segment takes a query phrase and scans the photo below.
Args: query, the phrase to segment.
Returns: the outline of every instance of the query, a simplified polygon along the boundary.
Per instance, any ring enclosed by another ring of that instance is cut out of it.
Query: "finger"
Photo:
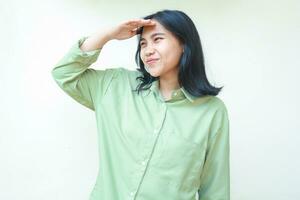
[[[155,25],[155,22],[154,21],[149,19],[150,20],[144,20],[140,22],[139,26],[153,25]]]
[[[149,23],[153,20],[149,19],[131,19],[133,20],[129,20],[125,23],[129,25],[132,24],[136,24],[134,25],[139,24],[144,24]]]
[[[127,25],[134,28],[139,28],[145,26],[153,25],[157,24],[152,20],[148,19],[149,20],[140,19],[136,19],[138,20],[130,20],[125,24]]]
[[[134,28],[136,29],[131,30],[131,34],[134,35],[135,35],[139,34],[139,30],[140,32],[139,28]]]
[[[152,21],[151,22],[143,24],[143,26],[151,26],[156,25],[156,23]]]
[[[131,31],[135,32],[140,28],[138,27],[131,30]]]
[[[131,30],[131,35],[136,35],[137,34],[137,30]]]

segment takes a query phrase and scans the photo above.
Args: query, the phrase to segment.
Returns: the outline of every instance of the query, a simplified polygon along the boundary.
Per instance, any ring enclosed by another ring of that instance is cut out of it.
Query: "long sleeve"
[[[61,89],[67,93],[71,97],[83,105],[94,111],[96,106],[95,102],[99,100],[104,94],[110,82],[112,75],[115,70],[112,68],[110,69],[98,70],[91,68],[87,68],[96,61],[102,48],[91,51],[85,52],[80,49],[80,47],[84,41],[89,37],[83,36],[76,42],[66,54],[55,66],[52,70],[52,76]]]
[[[226,106],[217,111],[216,118],[214,124],[216,132],[209,141],[207,149],[205,162],[202,174],[201,175],[201,183],[198,192],[199,200],[230,200],[230,160],[229,127],[229,121]]]

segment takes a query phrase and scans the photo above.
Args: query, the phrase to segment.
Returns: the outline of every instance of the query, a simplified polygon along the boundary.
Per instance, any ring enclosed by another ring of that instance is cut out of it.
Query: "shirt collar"
[[[177,100],[187,98],[190,102],[194,102],[197,97],[194,96],[189,93],[182,87],[178,89],[177,89],[172,92],[172,99],[170,100]],[[160,95],[159,86],[159,79],[158,79],[154,81],[153,80],[151,87],[150,85],[150,90],[157,95],[162,96]]]

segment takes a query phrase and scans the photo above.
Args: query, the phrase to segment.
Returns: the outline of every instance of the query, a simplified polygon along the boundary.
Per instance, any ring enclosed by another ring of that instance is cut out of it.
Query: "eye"
[[[164,39],[160,37],[158,37],[153,40],[156,41],[159,39]],[[145,43],[146,42],[140,42],[140,46],[143,46]]]

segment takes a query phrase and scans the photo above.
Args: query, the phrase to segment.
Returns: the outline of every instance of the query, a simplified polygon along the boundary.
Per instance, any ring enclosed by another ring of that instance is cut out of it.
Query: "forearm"
[[[91,51],[102,48],[106,43],[112,39],[110,30],[101,30],[97,32],[88,37],[81,46],[80,49],[83,51],[88,52],[86,51]]]

